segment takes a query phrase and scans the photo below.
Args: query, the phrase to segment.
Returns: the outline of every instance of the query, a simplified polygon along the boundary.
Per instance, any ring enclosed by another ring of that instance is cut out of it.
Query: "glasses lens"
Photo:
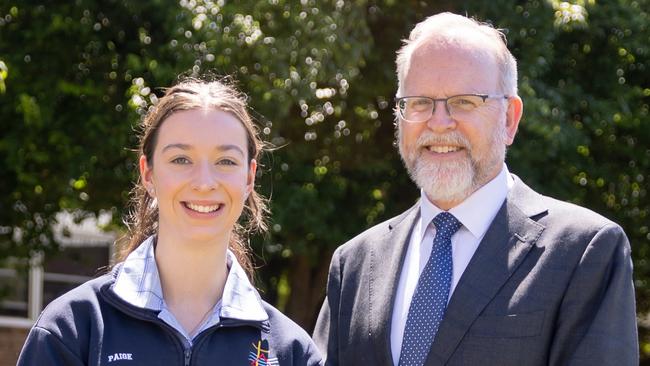
[[[447,103],[449,110],[452,115],[459,115],[466,114],[472,112],[477,108],[485,103],[481,96],[471,95],[460,95],[458,96],[453,96],[448,99]]]
[[[400,100],[399,104],[399,108],[403,119],[410,122],[419,122],[424,121],[430,118],[433,110],[433,102],[430,98],[414,97],[408,97]]]

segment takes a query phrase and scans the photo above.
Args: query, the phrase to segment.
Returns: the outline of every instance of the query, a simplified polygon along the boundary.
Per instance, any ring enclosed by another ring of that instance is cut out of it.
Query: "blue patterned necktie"
[[[433,219],[436,231],[431,254],[421,274],[411,302],[405,327],[399,362],[399,366],[422,366],[428,354],[445,311],[450,290],[452,277],[452,258],[451,237],[462,225],[453,215],[447,212],[442,212]]]

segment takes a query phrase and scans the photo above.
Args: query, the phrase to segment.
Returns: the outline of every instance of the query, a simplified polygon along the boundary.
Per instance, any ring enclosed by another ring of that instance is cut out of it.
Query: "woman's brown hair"
[[[146,157],[148,166],[153,167],[153,156],[160,128],[167,118],[177,111],[200,109],[213,109],[231,113],[241,122],[247,133],[248,160],[258,159],[265,146],[259,137],[258,130],[248,112],[245,96],[227,81],[205,81],[192,78],[188,78],[169,88],[155,106],[151,107],[142,120],[141,133],[139,137],[139,155]],[[148,237],[157,233],[158,227],[158,207],[143,185],[139,181],[130,193],[130,212],[125,220],[128,230],[125,245],[118,251],[117,260],[122,261]],[[266,200],[253,189],[248,197],[244,206],[243,218],[235,226],[229,245],[230,250],[234,253],[239,263],[252,279],[253,269],[247,235],[252,232],[263,232],[267,229],[265,218],[268,211]]]

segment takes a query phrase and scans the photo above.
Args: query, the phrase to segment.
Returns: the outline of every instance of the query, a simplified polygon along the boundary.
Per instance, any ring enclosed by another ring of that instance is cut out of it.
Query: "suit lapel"
[[[425,365],[437,365],[446,363],[472,324],[520,264],[537,240],[544,228],[529,217],[544,211],[536,206],[537,194],[516,178],[515,184],[488,230],[462,276],[452,296]],[[525,211],[520,208],[525,206]]]
[[[378,239],[377,243],[372,246],[370,262],[370,273],[369,296],[370,337],[375,345],[375,349],[378,353],[379,365],[392,365],[392,357],[390,343],[390,329],[394,300],[409,239],[415,221],[419,214],[419,204],[417,204],[389,223],[389,231]]]

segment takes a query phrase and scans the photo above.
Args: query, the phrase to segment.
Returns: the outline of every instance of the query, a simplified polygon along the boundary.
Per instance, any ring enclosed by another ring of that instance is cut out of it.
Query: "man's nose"
[[[455,128],[456,122],[451,116],[449,111],[445,100],[434,100],[434,106],[431,117],[426,122],[428,127],[435,132],[440,132],[451,129]]]

